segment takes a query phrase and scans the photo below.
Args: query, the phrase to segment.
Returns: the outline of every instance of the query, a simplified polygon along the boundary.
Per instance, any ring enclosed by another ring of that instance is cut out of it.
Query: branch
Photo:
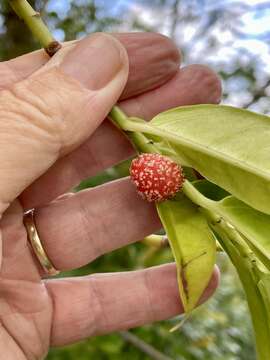
[[[179,8],[180,0],[175,0],[172,6],[172,22],[170,32],[170,37],[173,39],[175,39],[175,35],[176,29],[179,19]]]
[[[118,107],[114,106],[111,111],[109,115],[109,117],[114,124],[121,130],[123,131],[133,145],[136,151],[139,152],[154,153],[158,153],[158,149],[156,148],[154,144],[151,143],[142,133],[134,131],[128,131],[122,130],[125,128],[125,124],[128,118],[124,112]],[[145,122],[144,120],[136,118],[132,118],[134,121]]]
[[[145,342],[144,341],[128,331],[123,331],[119,332],[120,336],[126,341],[130,343],[142,352],[149,356],[151,359],[156,360],[172,360],[172,359],[154,348],[154,347]]]
[[[54,39],[48,28],[42,20],[39,12],[36,12],[26,0],[9,0],[10,5],[19,17],[23,20],[30,30],[35,38],[38,40],[49,56],[53,56],[61,47],[60,43]]]
[[[243,106],[243,108],[247,108],[253,104],[253,103],[257,101],[262,97],[266,96],[266,92],[265,94],[266,89],[270,86],[270,78],[269,78],[263,87],[259,88],[258,90],[254,91],[252,99],[247,103]]]
[[[40,9],[39,10],[41,15],[43,15],[44,11],[45,12],[47,5],[49,1],[50,0],[44,0]]]

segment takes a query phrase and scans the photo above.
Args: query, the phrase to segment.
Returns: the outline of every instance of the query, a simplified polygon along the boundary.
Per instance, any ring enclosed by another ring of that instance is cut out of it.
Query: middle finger
[[[134,152],[133,148],[122,133],[108,121],[104,121],[91,137],[86,142],[73,152],[55,163],[49,171],[28,188],[23,194],[21,198],[24,208],[33,208],[49,202],[78,184],[83,179],[87,177],[92,176],[114,164],[131,156]],[[158,113],[172,107],[184,105],[206,103],[216,103],[220,100],[221,90],[220,81],[213,71],[204,66],[198,65],[190,65],[178,71],[174,78],[159,88],[138,96],[121,102],[120,105],[127,114],[144,118],[149,120]]]

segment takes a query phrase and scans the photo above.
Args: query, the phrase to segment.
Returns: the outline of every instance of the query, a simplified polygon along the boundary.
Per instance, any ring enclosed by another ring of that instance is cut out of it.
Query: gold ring
[[[60,271],[55,268],[52,263],[49,259],[43,247],[39,237],[34,218],[34,209],[27,211],[24,215],[23,221],[27,232],[28,239],[31,244],[33,250],[42,267],[46,273],[47,274],[51,276],[59,274]]]

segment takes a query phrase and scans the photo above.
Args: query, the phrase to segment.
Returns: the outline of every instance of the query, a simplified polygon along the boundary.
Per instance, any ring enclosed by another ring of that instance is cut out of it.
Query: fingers
[[[130,69],[127,83],[121,95],[121,99],[125,99],[132,96],[148,91],[163,84],[171,78],[177,72],[180,61],[180,54],[174,43],[168,38],[162,35],[154,33],[125,33],[123,34],[113,34],[114,37],[120,41],[127,51]],[[48,62],[49,57],[43,50],[39,50],[5,62],[0,63],[0,89],[8,88],[14,83],[25,79],[36,71]],[[71,42],[63,44],[69,46]]]
[[[176,269],[174,263],[161,266],[133,272],[95,275],[73,279],[65,279],[46,281],[47,288],[51,296],[54,307],[53,323],[51,335],[51,346],[60,346],[78,341],[87,337],[135,327],[145,324],[169,318],[182,312],[183,308],[180,302],[176,276]],[[217,286],[219,276],[216,268],[209,284],[199,303],[206,301],[212,294]]]
[[[137,116],[149,120],[153,118],[157,114],[170,108],[178,106],[211,103],[216,104],[220,102],[221,96],[221,83],[216,73],[206,66],[196,64],[187,66],[179,70],[177,74],[169,81],[160,88],[134,98],[126,100],[121,102],[121,108],[131,116]]]
[[[131,156],[134,152],[132,147],[124,135],[110,123],[108,121],[104,121],[91,137],[80,147],[64,158],[59,160],[47,173],[28,188],[24,193],[21,199],[25,208],[29,208],[39,206],[52,200],[61,194],[67,191],[77,184],[84,178],[91,176],[114,164]],[[191,65],[178,71],[176,75],[169,81],[165,84],[157,89],[141,95],[121,102],[120,106],[130,115],[151,119],[155,115],[172,107],[200,103],[215,103],[219,101],[221,94],[221,88],[220,81],[214,72],[205,66],[199,65]]]
[[[91,189],[67,196],[44,207],[36,209],[35,216],[36,225],[44,248],[49,258],[57,269],[62,270],[67,270],[80,267],[90,262],[99,256],[110,251],[142,239],[147,235],[161,228],[161,224],[153,204],[147,203],[137,195],[135,188],[128,178],[116,181]]]
[[[125,34],[114,34],[117,38],[125,47],[127,51],[129,59],[129,75],[127,84],[121,96],[121,100],[135,96],[139,94],[144,93],[160,86],[165,83],[176,74],[180,64],[180,53],[175,44],[168,38],[160,34],[150,33],[129,33]]]
[[[7,205],[20,194],[22,190],[44,172],[61,156],[66,154],[86,140],[103,120],[123,90],[127,79],[128,71],[128,61],[125,50],[119,42],[109,35],[97,34],[83,40],[77,44],[62,49],[43,67],[29,78],[16,84],[9,89],[2,91],[0,99],[0,138],[1,148],[0,161],[2,173],[0,180],[0,202]]]

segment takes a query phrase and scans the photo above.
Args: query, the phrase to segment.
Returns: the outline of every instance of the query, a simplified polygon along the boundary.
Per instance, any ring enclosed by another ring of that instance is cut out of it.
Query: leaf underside
[[[270,214],[270,121],[268,116],[258,114],[248,111],[227,106],[213,105],[195,105],[176,108],[160,114],[151,121],[151,127],[162,131],[163,137],[168,141],[177,154],[180,163],[194,168],[209,180],[225,189],[236,197],[262,212]]]
[[[195,205],[188,199],[182,195],[176,200],[170,200],[157,204],[157,209],[170,243],[177,266],[178,279],[180,296],[182,301],[185,312],[190,312],[196,306],[212,275],[216,257],[216,242],[214,236],[209,228],[206,220]]]

